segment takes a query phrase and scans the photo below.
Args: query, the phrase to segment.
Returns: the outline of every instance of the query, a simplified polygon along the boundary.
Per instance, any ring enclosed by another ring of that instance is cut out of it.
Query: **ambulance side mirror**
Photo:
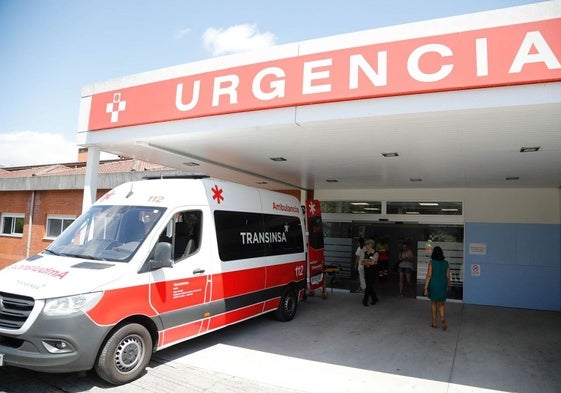
[[[166,242],[159,242],[156,246],[154,253],[154,258],[150,262],[150,269],[153,270],[165,267],[173,267],[171,244]]]

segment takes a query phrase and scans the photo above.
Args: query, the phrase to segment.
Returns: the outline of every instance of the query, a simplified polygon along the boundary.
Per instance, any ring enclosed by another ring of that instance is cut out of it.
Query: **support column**
[[[82,212],[84,212],[95,202],[97,193],[98,183],[99,166],[100,156],[100,150],[98,147],[90,146],[88,150],[85,179],[84,182],[84,190],[82,208]]]

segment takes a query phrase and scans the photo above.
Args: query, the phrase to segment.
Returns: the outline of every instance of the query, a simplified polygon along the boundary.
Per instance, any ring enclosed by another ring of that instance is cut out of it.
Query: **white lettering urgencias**
[[[407,59],[407,71],[412,80],[423,83],[436,83],[447,78],[454,71],[454,49],[442,43],[430,43],[419,46],[411,51]],[[348,58],[347,71],[347,87],[349,91],[360,89],[361,79],[375,87],[383,87],[388,85],[388,77],[392,67],[387,63],[391,60],[387,50],[381,50],[370,54],[366,57],[362,54],[351,54]],[[516,52],[512,54],[512,59],[508,73],[512,74],[521,73],[525,65],[535,63],[542,63],[550,70],[561,68],[560,61],[539,30],[526,33]],[[341,63],[335,64],[332,56],[327,58],[304,61],[301,66],[302,74],[300,93],[304,96],[327,94],[332,92],[334,75],[341,71]],[[286,70],[278,66],[270,66],[260,70],[252,77],[251,93],[258,101],[268,101],[284,98],[286,94]],[[238,104],[238,91],[241,76],[234,73],[212,77],[211,107]],[[184,112],[194,109],[199,103],[201,88],[201,78],[192,82],[190,93],[186,92],[183,83],[177,84],[175,104],[178,110]],[[475,77],[486,77],[489,73],[489,61],[488,38],[476,38],[473,43],[475,63],[473,68]],[[422,59],[431,53],[437,55],[434,65],[435,68],[428,72],[421,67]]]

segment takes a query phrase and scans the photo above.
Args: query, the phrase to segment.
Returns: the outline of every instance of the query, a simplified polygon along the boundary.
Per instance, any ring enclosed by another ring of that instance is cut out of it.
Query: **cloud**
[[[62,134],[46,133],[27,131],[19,131],[21,132],[3,133],[0,134],[0,166],[7,167],[76,162],[78,157],[78,147],[75,142],[66,140]],[[114,157],[102,153],[100,159],[110,159]]]
[[[277,37],[270,32],[260,33],[256,25],[244,24],[229,27],[225,29],[208,28],[203,35],[204,46],[215,56],[242,52],[270,47],[275,45]]]
[[[39,164],[46,164],[68,162],[72,162],[77,160],[78,148],[75,143],[65,140],[63,136],[59,134],[49,133],[43,133],[28,131],[23,131],[4,134],[0,134],[0,164],[4,166],[23,166]]]
[[[191,32],[191,29],[189,28],[184,28],[177,31],[174,36],[174,39],[179,40],[183,38],[186,35]]]

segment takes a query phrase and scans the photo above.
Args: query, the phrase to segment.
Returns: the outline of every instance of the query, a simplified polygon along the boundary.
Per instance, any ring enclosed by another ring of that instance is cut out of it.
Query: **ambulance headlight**
[[[43,309],[43,313],[50,316],[68,315],[79,312],[84,312],[90,309],[97,304],[103,293],[104,292],[97,292],[93,293],[88,293],[64,297],[54,298],[46,300],[45,305]]]

